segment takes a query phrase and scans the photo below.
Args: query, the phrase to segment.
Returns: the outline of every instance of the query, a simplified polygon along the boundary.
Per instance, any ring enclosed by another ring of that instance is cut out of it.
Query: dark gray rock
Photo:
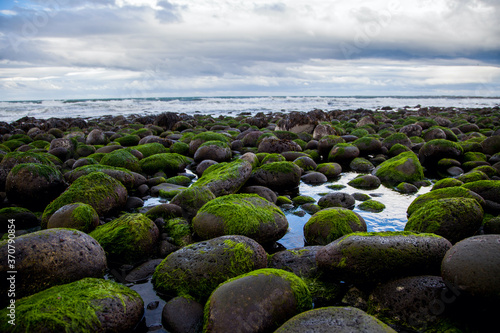
[[[322,246],[307,246],[301,248],[289,249],[275,253],[271,257],[268,262],[268,267],[285,270],[293,273],[301,277],[316,277],[318,274],[318,270],[316,260],[316,254],[318,250],[322,248]]]
[[[125,281],[133,283],[136,283],[147,280],[148,278],[152,276],[156,268],[162,261],[162,259],[153,259],[146,262],[135,268],[129,273],[125,276]]]
[[[313,185],[320,184],[324,183],[328,181],[328,178],[322,173],[313,171],[305,174],[301,177],[301,179],[304,183]]]
[[[337,207],[350,208],[354,207],[355,203],[355,199],[350,194],[341,192],[333,192],[335,193],[330,193],[322,197],[318,201],[318,205],[322,208]]]
[[[243,193],[257,194],[258,195],[272,203],[276,204],[277,200],[277,196],[276,193],[267,187],[263,186],[246,186],[241,189],[240,192]]]
[[[192,333],[201,332],[203,327],[203,305],[193,300],[181,296],[173,299],[166,303],[162,312],[162,322],[165,329],[172,333]]]
[[[292,189],[298,187],[300,183],[301,170],[297,165],[292,162],[282,161],[284,162],[276,162],[265,164],[253,171],[248,182],[253,185],[264,186],[268,187],[273,190],[277,190]]]

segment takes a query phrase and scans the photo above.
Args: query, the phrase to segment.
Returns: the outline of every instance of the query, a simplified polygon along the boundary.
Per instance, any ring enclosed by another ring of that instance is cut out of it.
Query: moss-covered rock
[[[65,174],[65,177],[68,182],[73,183],[79,178],[85,175],[95,172],[100,172],[105,174],[115,179],[128,189],[133,189],[138,187],[146,182],[146,178],[140,174],[136,173],[124,168],[110,166],[98,164],[91,164],[78,167],[71,171]]]
[[[160,143],[156,142],[152,143],[147,143],[132,147],[132,148],[137,150],[142,153],[143,157],[144,158],[149,157],[153,155],[159,154],[163,154],[168,152],[168,150],[165,146]],[[186,155],[185,152],[180,153],[179,151],[173,151],[171,145],[171,152],[173,153],[177,153],[182,155]],[[179,143],[179,144],[183,144],[187,146],[188,145],[180,142]],[[126,148],[129,149],[131,148]]]
[[[418,157],[412,152],[405,152],[382,163],[373,170],[372,174],[378,177],[383,182],[396,185],[401,182],[413,183],[424,179],[424,175],[422,166],[419,161]]]
[[[350,169],[356,172],[363,173],[367,173],[372,171],[375,167],[371,162],[366,159],[361,157],[356,157],[358,158],[355,158],[350,162],[349,167]]]
[[[329,179],[335,178],[339,176],[342,172],[342,168],[340,164],[336,163],[322,163],[317,166],[316,171],[323,173]]]
[[[361,310],[354,307],[325,307],[307,311],[297,315],[290,319],[275,331],[277,333],[292,333],[313,332],[318,333],[339,332],[343,333],[352,332],[394,333],[396,332],[386,324],[374,317]]]
[[[242,160],[236,160],[230,163],[226,162],[220,163],[211,166],[203,172],[203,176],[196,181],[191,187],[207,187],[215,196],[219,196],[236,193],[247,181],[250,177],[252,170],[252,166],[248,161]]]
[[[8,175],[12,168],[19,164],[28,163],[32,163],[41,164],[53,167],[55,167],[54,163],[49,156],[49,154],[28,152],[10,152],[4,155],[0,163],[0,190],[5,190],[5,183]]]
[[[473,182],[483,180],[489,180],[489,178],[487,174],[481,171],[472,170],[457,177],[458,180],[464,182],[462,183],[466,183]]]
[[[318,205],[322,208],[337,207],[349,208],[353,208],[355,204],[355,200],[353,196],[347,193],[341,192],[333,192],[322,196],[318,201]]]
[[[61,172],[54,167],[47,165],[35,163],[23,163],[15,166],[9,173],[6,180],[5,191],[10,202],[32,209],[39,210],[43,209],[49,203],[58,196],[66,189],[67,185]]]
[[[232,156],[232,152],[230,146],[226,142],[218,141],[209,141],[202,143],[196,151],[194,155],[194,162],[200,162],[204,160],[213,160],[217,162],[227,162],[231,160]]]
[[[475,199],[481,206],[485,206],[484,199],[476,193],[463,187],[447,187],[440,189],[434,190],[419,196],[411,203],[407,210],[408,217],[412,216],[411,215],[430,201],[437,200],[437,199],[454,198],[458,197]]]
[[[267,266],[267,259],[265,251],[258,243],[251,239],[243,236],[223,236],[205,241],[189,245],[167,256],[156,269],[152,281],[156,290],[162,293],[173,295],[191,296],[204,301],[219,284],[230,278]]]
[[[164,172],[169,175],[174,175],[181,172],[185,169],[187,165],[191,164],[194,161],[190,158],[174,153],[164,153],[162,154],[156,154],[143,159],[140,162],[140,166],[143,172],[149,175],[152,175],[158,172]]]
[[[304,226],[304,236],[308,245],[325,245],[347,234],[358,231],[367,231],[365,220],[349,209],[341,208],[327,208],[315,213]]]
[[[309,291],[303,280],[292,273],[276,269],[259,269],[229,280],[222,284],[213,292],[205,306],[205,317],[204,332],[233,332],[238,331],[269,332],[273,331],[287,320],[297,314],[312,308],[312,299]]]
[[[300,183],[301,169],[297,165],[292,162],[283,161],[285,162],[276,162],[265,164],[253,171],[249,180],[252,185],[265,186],[277,191],[286,189],[290,189],[298,187]]]
[[[46,207],[42,216],[42,228],[46,227],[49,218],[60,208],[68,204],[79,202],[85,203],[93,207],[100,216],[107,216],[120,210],[125,205],[128,194],[127,189],[118,181],[101,172],[94,172],[79,178],[63,193]]]
[[[265,138],[258,144],[258,151],[259,153],[263,152],[268,153],[280,153],[294,151],[299,152],[303,151],[300,145],[293,141],[284,139],[280,139],[274,136],[270,136]]]
[[[362,210],[377,213],[382,212],[386,207],[384,204],[378,201],[370,199],[370,200],[365,201],[358,205],[358,208]]]
[[[480,205],[476,200],[468,198],[448,198],[429,201],[411,215],[405,227],[405,231],[433,233],[444,237],[452,243],[455,243],[467,237],[474,235],[478,230],[482,223],[483,217],[483,210]]]
[[[319,268],[336,279],[360,285],[367,284],[374,284],[401,276],[424,275],[439,275],[441,262],[447,250],[451,247],[451,243],[444,238],[433,234],[420,234],[408,232],[370,232],[364,233],[356,232],[338,239],[319,250],[316,257]]]
[[[500,181],[496,180],[478,180],[480,181],[468,182],[460,187],[467,189],[476,193],[484,199],[485,203],[484,207],[486,211],[494,213],[498,213],[500,209],[499,210],[500,200]]]
[[[316,201],[317,200],[309,196],[300,195],[293,198],[292,197],[292,202],[297,205],[302,205],[308,203],[315,203]]]
[[[166,183],[183,186],[189,186],[190,182],[191,184],[191,180],[189,177],[181,175],[172,177],[166,179],[165,182]]]
[[[17,271],[15,285],[15,293],[16,299],[39,292],[52,286],[71,282],[87,277],[102,277],[107,267],[106,258],[103,248],[90,236],[80,231],[68,229],[49,229],[26,234],[13,239],[14,243],[10,242],[10,246],[7,240],[0,242],[0,277],[7,281],[9,266],[8,256],[11,252],[12,244],[15,244],[15,267]],[[2,282],[0,289],[3,295],[7,295],[8,285]],[[0,307],[6,307],[7,297],[3,297],[0,301]]]
[[[156,247],[159,237],[159,230],[152,220],[142,214],[139,213],[135,214],[125,214],[114,220],[97,228],[89,234],[99,242],[106,252],[109,262],[133,264],[145,259],[152,255],[156,251]]]
[[[210,131],[206,131],[208,132],[204,132],[194,135],[196,136],[193,136],[189,144],[189,152],[191,156],[193,156],[200,146],[204,143],[210,141],[219,141],[227,144],[231,141],[230,137],[226,136],[225,134],[212,132]]]
[[[172,240],[171,242],[179,247],[183,247],[193,243],[192,234],[192,230],[190,222],[184,218],[178,217],[179,218],[174,218],[166,221],[165,226],[164,224],[163,230]]]
[[[140,172],[141,170],[139,163],[139,159],[127,150],[123,149],[119,149],[107,154],[101,159],[100,164],[116,167],[124,168],[134,172]]]
[[[47,228],[69,228],[78,230],[89,233],[99,225],[99,216],[92,206],[82,203],[75,203],[66,205],[57,210],[49,219],[47,224]]]
[[[139,294],[124,285],[108,280],[92,278],[85,278],[78,281],[59,286],[53,287],[31,296],[17,300],[15,315],[15,326],[10,324],[6,319],[0,323],[0,331],[5,332],[119,332],[132,331],[138,324],[143,316],[144,310],[144,303]],[[6,308],[0,312],[3,318],[7,317],[10,309]]]
[[[384,138],[381,145],[389,150],[396,144],[400,144],[409,148],[412,146],[411,140],[408,137],[405,133],[394,133]]]
[[[354,159],[359,156],[360,152],[357,146],[349,143],[338,143],[332,148],[328,155],[328,162],[335,162],[341,164],[348,164]]]
[[[115,141],[119,143],[120,145],[128,147],[138,145],[141,138],[137,135],[129,134],[130,135],[125,135],[121,137],[116,138]]]
[[[464,184],[463,182],[455,178],[443,178],[435,183],[432,188],[431,191],[443,188],[450,187],[455,187],[460,186]]]
[[[233,194],[214,199],[203,206],[198,212],[193,221],[193,228],[195,233],[203,239],[208,239],[225,235],[243,235],[253,239],[262,244],[267,244],[272,243],[283,237],[288,228],[288,222],[282,211],[275,205],[255,194]]]
[[[426,142],[420,149],[418,155],[420,162],[424,165],[432,166],[437,164],[438,161],[443,158],[447,158],[460,159],[464,152],[463,148],[457,143],[444,139],[437,139]]]
[[[177,217],[182,217],[183,213],[181,207],[177,205],[173,204],[161,204],[156,206],[149,209],[145,214],[148,218],[154,221],[158,218],[162,218],[166,221],[170,219],[179,218]]]
[[[14,219],[15,223],[16,230],[20,230],[35,227],[39,225],[39,221],[36,215],[28,209],[20,207],[8,207],[0,209],[0,233],[7,233],[10,224],[8,221]]]
[[[349,185],[355,188],[362,189],[374,189],[378,188],[381,184],[381,183],[380,179],[376,176],[372,175],[360,175],[348,182],[348,186]]]

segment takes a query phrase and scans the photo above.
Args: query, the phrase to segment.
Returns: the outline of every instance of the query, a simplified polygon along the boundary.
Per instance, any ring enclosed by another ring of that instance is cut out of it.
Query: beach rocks
[[[76,230],[60,229],[49,229],[23,235],[15,238],[15,267],[17,271],[15,291],[17,299],[33,294],[53,286],[78,280],[87,277],[102,277],[107,267],[105,252],[95,239],[84,233]],[[6,282],[7,273],[10,269],[8,263],[8,241],[0,241],[0,275]],[[2,293],[7,296],[7,284],[2,284]],[[2,299],[2,305],[6,306],[7,297]]]
[[[32,209],[38,210],[42,209],[65,190],[67,185],[61,172],[52,166],[34,163],[17,164],[9,173],[6,180],[5,191],[10,202]]]
[[[309,291],[303,281],[292,273],[275,269],[260,269],[229,280],[219,286],[211,295],[205,309],[205,324],[204,328],[206,332],[268,332],[273,331],[290,318],[312,307],[312,301]]]
[[[247,181],[250,177],[252,170],[252,166],[248,161],[242,160],[236,160],[229,163],[225,162],[213,165],[205,170],[202,177],[197,180],[191,187],[207,187],[216,197],[236,193]]]
[[[423,275],[439,275],[441,262],[447,250],[451,248],[451,243],[444,238],[431,234],[418,234],[407,232],[369,232],[367,233],[353,233],[345,236],[327,245],[323,249],[319,250],[316,258],[319,268],[337,279],[358,284],[372,284],[400,276]]]
[[[376,176],[372,175],[360,175],[348,182],[348,186],[349,185],[355,188],[362,189],[375,189],[379,187],[380,187],[381,183],[380,179]]]
[[[335,162],[341,164],[348,164],[354,159],[358,157],[360,153],[360,151],[357,146],[349,143],[338,143],[332,148],[328,155],[328,162]]]
[[[355,206],[355,200],[351,194],[340,192],[335,192],[324,195],[320,198],[317,204],[322,208],[336,207],[351,208]]]
[[[193,219],[193,229],[195,233],[203,239],[208,239],[225,235],[242,235],[253,239],[262,244],[269,244],[274,242],[281,238],[286,232],[288,228],[288,222],[282,211],[275,205],[255,194],[234,194],[217,198],[204,205]]]
[[[98,129],[93,129],[87,136],[86,140],[86,144],[89,145],[104,145],[107,143],[107,139],[105,134],[102,130]]]
[[[297,151],[299,152],[303,149],[295,142],[290,140],[284,139],[280,139],[274,136],[270,136],[263,139],[258,146],[258,153],[281,153],[291,151]]]
[[[196,151],[194,155],[194,162],[200,162],[204,160],[212,160],[218,162],[229,162],[232,156],[231,148],[225,142],[219,141],[208,141],[200,145],[200,146]]]
[[[304,236],[308,245],[326,245],[343,236],[350,233],[360,231],[367,231],[365,220],[355,213],[348,209],[342,208],[328,208],[315,213],[304,226]]]
[[[412,152],[404,152],[380,164],[373,170],[372,174],[378,177],[382,182],[396,185],[402,182],[412,183],[424,179],[423,169],[416,155]]]
[[[31,296],[16,301],[16,330],[36,332],[77,332],[81,331],[104,332],[122,332],[131,331],[139,324],[144,312],[144,304],[139,294],[127,287],[112,281],[93,278],[87,278],[63,285],[53,287]],[[7,332],[12,330],[12,326],[4,319],[0,324],[0,331]],[[7,317],[8,308],[0,311],[3,317]]]
[[[273,268],[285,270],[293,273],[300,277],[313,278],[319,275],[315,258],[318,250],[322,248],[322,246],[308,246],[300,248],[289,249],[275,253],[269,258],[268,265],[269,268]]]
[[[134,172],[140,172],[141,170],[139,163],[139,159],[135,156],[129,151],[124,149],[119,149],[107,154],[101,159],[100,164],[105,165],[123,168],[127,169]]]
[[[84,175],[87,175],[93,172],[101,172],[117,180],[121,183],[128,189],[133,189],[137,188],[146,182],[146,178],[142,175],[138,173],[133,172],[127,169],[118,167],[107,166],[99,164],[92,164],[79,167],[65,174],[65,179],[72,184],[75,180]]]
[[[191,299],[180,296],[174,298],[166,303],[162,311],[162,321],[163,325],[169,332],[176,333],[201,332],[203,327],[203,305]]]
[[[418,155],[420,162],[424,165],[436,165],[439,160],[443,158],[451,158],[456,159],[461,157],[464,152],[462,147],[458,143],[443,139],[437,139],[426,142],[420,149]]]
[[[500,297],[500,284],[498,278],[500,271],[500,235],[481,235],[464,239],[456,244],[447,252],[442,261],[441,272],[444,281],[450,284],[462,292],[474,296],[497,301]]]
[[[152,175],[160,171],[164,172],[168,175],[174,175],[184,170],[186,166],[192,163],[192,159],[179,154],[173,153],[165,153],[161,154],[156,154],[143,159],[140,162],[140,166],[143,172],[149,175]]]
[[[229,279],[256,269],[265,268],[267,264],[266,252],[258,243],[251,239],[243,236],[223,236],[187,246],[167,256],[156,269],[152,280],[156,290],[166,294],[189,295],[198,299],[206,299],[219,284]]]
[[[260,186],[265,186],[277,191],[287,189],[292,189],[299,186],[301,174],[301,169],[295,163],[283,161],[284,162],[274,162],[265,164],[253,171],[249,180],[249,183]]]
[[[82,203],[75,203],[66,205],[57,210],[49,219],[47,223],[47,228],[69,228],[79,230],[88,233],[95,229],[99,224],[99,216],[94,209],[90,205]]]
[[[465,238],[473,235],[477,232],[483,221],[483,209],[476,200],[468,198],[448,198],[429,201],[411,215],[404,229],[406,231],[433,233],[444,237],[452,243],[455,243]]]
[[[176,205],[182,208],[183,215],[190,220],[196,216],[197,212],[201,207],[210,201],[216,198],[214,194],[206,187],[188,187],[187,189],[183,190],[173,198],[170,202],[171,204]]]
[[[159,230],[152,220],[142,214],[124,214],[118,218],[99,227],[90,233],[93,238],[99,242],[106,252],[107,256],[109,262],[120,263],[133,264],[145,259],[155,253],[159,236]]]
[[[60,208],[68,204],[79,202],[88,204],[93,207],[100,217],[119,211],[126,203],[128,194],[126,189],[121,183],[101,172],[94,172],[79,178],[63,193],[46,207],[42,216],[42,228],[46,227],[49,218]]]
[[[384,332],[391,333],[396,332],[384,323],[372,316],[359,309],[352,307],[325,307],[307,311],[297,315],[290,319],[275,331],[277,333],[293,333],[312,332],[319,333],[338,332],[342,333],[359,332],[367,332],[380,333]]]
[[[318,123],[318,118],[310,114],[303,112],[292,111],[288,114],[284,114],[277,124],[276,130],[289,131],[293,133],[312,133]]]
[[[316,171],[323,173],[328,179],[331,179],[339,176],[342,172],[342,167],[337,163],[322,163],[317,166]]]

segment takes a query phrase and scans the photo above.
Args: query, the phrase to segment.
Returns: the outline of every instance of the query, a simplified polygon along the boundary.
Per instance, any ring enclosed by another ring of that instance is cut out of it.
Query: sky
[[[449,95],[500,97],[500,1],[494,0],[267,0],[1,0],[0,5],[0,101],[13,100],[209,96],[396,96]]]

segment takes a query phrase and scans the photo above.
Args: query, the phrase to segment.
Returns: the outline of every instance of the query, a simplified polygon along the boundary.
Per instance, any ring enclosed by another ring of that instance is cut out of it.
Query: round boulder
[[[191,187],[207,187],[216,197],[236,193],[247,181],[250,177],[252,170],[252,166],[248,161],[242,160],[234,160],[236,161],[219,163],[211,166],[205,170],[202,177],[197,180]]]
[[[444,139],[437,139],[426,142],[419,150],[418,157],[421,163],[425,165],[436,165],[440,159],[445,158],[460,159],[464,152],[462,146],[455,142]]]
[[[304,226],[304,236],[307,243],[311,245],[325,245],[349,233],[360,231],[367,231],[365,220],[355,213],[348,209],[342,208],[328,208],[315,213]]]
[[[283,139],[278,138],[273,136],[270,136],[263,139],[258,146],[258,153],[280,153],[290,151],[302,151],[302,148],[295,142],[291,140]]]
[[[16,280],[16,298],[19,299],[25,296],[33,294],[53,286],[78,280],[87,277],[102,277],[107,267],[105,252],[98,242],[90,236],[77,230],[59,229],[51,229],[39,231],[14,238],[15,243],[16,257],[15,267],[17,271]],[[9,272],[8,260],[8,240],[0,242],[0,275],[5,282]],[[7,296],[7,284],[2,284],[2,293]]]
[[[208,239],[225,235],[242,235],[253,239],[262,244],[269,244],[278,240],[284,236],[288,228],[288,222],[284,214],[277,206],[255,194],[234,194],[217,198],[207,203],[199,210],[192,223],[194,232],[203,239]]]
[[[201,300],[206,299],[219,284],[230,278],[267,266],[267,258],[265,250],[258,243],[251,239],[243,236],[224,236],[189,245],[168,255],[156,269],[152,281],[157,291],[168,294],[189,295]]]
[[[95,229],[99,224],[99,216],[94,209],[90,205],[82,203],[75,203],[66,205],[57,210],[49,219],[47,224],[47,228],[67,228],[76,229],[88,233]]]
[[[328,179],[331,179],[339,176],[342,172],[342,167],[337,163],[322,163],[317,166],[316,171],[323,173]]]
[[[328,179],[324,174],[319,172],[311,171],[312,172],[308,172],[301,177],[301,179],[304,183],[309,184],[315,185],[318,184],[322,184],[328,181]]]
[[[173,299],[166,303],[162,311],[162,324],[169,332],[176,333],[201,332],[203,327],[203,305],[191,299],[181,296]]]
[[[336,162],[341,164],[345,164],[349,163],[354,159],[358,157],[360,153],[360,151],[357,146],[349,143],[337,143],[328,154],[328,162]]]
[[[323,196],[318,200],[318,205],[322,208],[337,207],[350,208],[354,207],[355,203],[355,199],[350,194],[341,192],[333,192],[335,193],[330,193]]]
[[[204,160],[212,160],[218,162],[226,162],[230,160],[232,156],[231,148],[229,147],[227,143],[220,141],[207,141],[199,146],[194,155],[194,162],[200,162]]]
[[[207,203],[212,200],[216,198],[214,194],[206,187],[189,187],[173,197],[169,204],[177,205],[182,208],[183,214],[190,220],[195,216],[200,208]]]
[[[381,184],[381,183],[380,179],[376,176],[372,175],[361,175],[357,177],[348,182],[348,185],[352,186],[352,187],[360,189],[374,189],[378,188]]]
[[[423,168],[414,152],[405,152],[383,162],[373,170],[372,174],[378,177],[383,183],[396,184],[403,182],[413,183],[424,179]]]
[[[442,262],[441,270],[441,274],[445,282],[449,283],[459,290],[473,296],[496,299],[500,299],[500,282],[498,277],[500,276],[500,235],[495,234],[491,235],[483,235],[467,238],[454,245],[446,254]]]
[[[205,307],[205,331],[222,333],[227,332],[272,332],[282,324],[295,315],[312,308],[312,298],[304,282],[298,277],[292,273],[276,269],[260,269],[231,279],[220,285],[211,295]]]
[[[253,171],[249,180],[250,183],[254,185],[265,186],[273,190],[293,189],[300,185],[301,169],[295,163],[284,161],[282,162],[276,162],[265,164]]]

